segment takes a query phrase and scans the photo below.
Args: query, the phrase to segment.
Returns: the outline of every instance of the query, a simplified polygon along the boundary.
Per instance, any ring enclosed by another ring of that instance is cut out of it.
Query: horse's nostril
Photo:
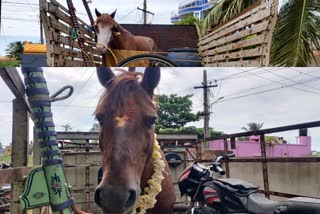
[[[133,206],[136,200],[136,191],[134,190],[130,190],[129,193],[129,197],[124,206],[125,208],[129,208]]]
[[[101,191],[98,187],[95,191],[94,198],[95,202],[99,205],[100,205],[100,198],[101,200],[100,195]]]

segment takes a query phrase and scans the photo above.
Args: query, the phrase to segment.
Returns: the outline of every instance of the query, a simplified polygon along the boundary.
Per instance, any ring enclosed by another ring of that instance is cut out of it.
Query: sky
[[[215,79],[218,86],[210,90],[210,103],[214,103],[211,108],[210,127],[228,134],[242,132],[241,128],[250,122],[264,123],[263,128],[270,128],[319,120],[320,110],[320,68],[275,68],[207,68],[208,80],[215,84]],[[95,122],[93,114],[96,105],[104,89],[99,83],[94,68],[44,68],[44,72],[50,93],[53,93],[65,85],[73,85],[75,90],[73,95],[67,100],[54,103],[52,108],[57,131],[63,131],[62,125],[70,124],[72,131],[88,131]],[[203,90],[194,90],[194,86],[201,85],[204,68],[162,68],[162,75],[160,83],[154,93],[159,94],[177,94],[181,96],[188,94],[193,94],[193,112],[203,111]],[[11,102],[14,97],[0,78],[0,141],[6,145],[10,144],[12,127],[12,108]],[[308,132],[312,138],[312,149],[320,151],[320,128],[311,128]],[[282,136],[290,143],[297,143],[298,130],[271,134],[277,136]],[[203,127],[203,120],[187,125],[194,125],[198,127]],[[32,136],[32,128],[29,135]]]
[[[5,50],[10,42],[18,41],[30,41],[34,43],[40,43],[39,13],[38,0],[8,0],[3,1],[2,12],[2,25],[0,31],[0,56],[5,55]],[[92,2],[89,6],[94,16],[94,9],[97,8],[101,12],[105,12],[110,13],[117,9],[117,13],[115,18],[118,23],[142,23],[143,19],[142,12],[137,10],[137,7],[142,8],[143,0],[121,0],[121,4],[119,0],[110,0],[106,1],[96,0],[92,0]],[[147,9],[155,14],[154,16],[150,15],[148,17],[148,23],[157,24],[170,24],[171,12],[178,9],[179,4],[186,0],[164,0],[158,1],[148,1]],[[73,2],[77,11],[78,16],[87,23],[89,23],[82,1],[78,0],[74,0]],[[56,0],[65,6],[66,6],[66,0]],[[284,1],[286,0],[280,0],[280,6]]]

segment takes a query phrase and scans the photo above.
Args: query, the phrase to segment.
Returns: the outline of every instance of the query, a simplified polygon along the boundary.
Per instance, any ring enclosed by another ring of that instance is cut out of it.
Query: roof
[[[46,45],[44,44],[32,44],[26,41],[24,43],[24,53],[27,54],[42,53],[46,53]]]

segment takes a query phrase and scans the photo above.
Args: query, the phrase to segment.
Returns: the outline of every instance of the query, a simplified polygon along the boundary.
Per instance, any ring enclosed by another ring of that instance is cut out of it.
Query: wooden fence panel
[[[252,8],[224,23],[214,29],[208,34],[201,38],[198,43],[198,50],[201,57],[203,66],[221,66],[225,67],[234,66],[238,67],[249,66],[269,66],[269,58],[272,35],[276,22],[278,5],[278,0],[261,0],[259,4]]]
[[[96,48],[91,46],[90,42],[94,42],[94,33],[90,30],[91,26],[87,25],[85,22],[78,18],[78,21],[80,26],[79,30],[81,37],[86,39],[88,42],[85,42],[85,46],[84,50],[81,50],[79,47],[77,39],[72,36],[74,31],[72,25],[71,18],[69,14],[68,9],[55,0],[40,0],[40,14],[43,24],[46,39],[47,49],[47,62],[48,66],[65,67],[79,67],[84,66],[82,55],[82,51],[84,51],[90,58],[93,66],[97,66],[102,64],[102,59],[101,55],[97,52]]]

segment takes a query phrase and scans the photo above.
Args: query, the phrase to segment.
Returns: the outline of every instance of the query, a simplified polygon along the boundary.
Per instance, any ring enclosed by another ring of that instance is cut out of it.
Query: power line
[[[256,74],[255,76],[256,76],[263,79],[279,84],[285,86],[292,87],[292,88],[306,92],[315,94],[320,95],[320,93],[318,93],[316,92],[303,89],[290,85],[284,84],[278,81],[273,80],[262,76]],[[300,85],[303,83],[299,83]]]
[[[266,84],[255,87],[248,88],[239,92],[234,93],[225,95],[225,97],[233,96],[236,95],[248,92],[248,90],[254,90],[263,88],[268,87],[271,85],[268,83]],[[296,79],[294,78],[299,77],[303,75],[305,75],[308,73],[304,73],[302,74],[297,75],[293,76],[290,76],[292,77],[288,79]],[[316,72],[317,71],[311,71],[313,72],[309,72],[308,74]],[[282,81],[280,82],[284,82],[286,81]]]
[[[221,102],[220,100],[220,103],[233,100],[243,98],[250,96],[251,96],[264,93],[277,90],[285,88],[296,85],[299,85],[296,83],[292,83],[294,84],[283,86],[282,86],[275,88],[270,89],[257,92],[249,94],[236,97],[222,100]],[[304,83],[308,82],[308,83],[310,82],[319,81],[320,77],[319,79],[310,79],[302,82]]]

